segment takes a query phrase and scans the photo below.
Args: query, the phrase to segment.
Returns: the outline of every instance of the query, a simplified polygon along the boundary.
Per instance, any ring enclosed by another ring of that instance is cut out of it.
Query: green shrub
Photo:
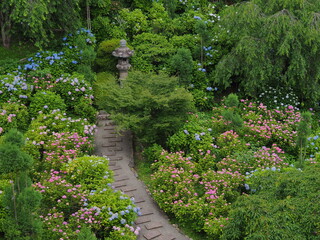
[[[12,128],[16,128],[20,130],[21,131],[26,131],[30,122],[28,109],[26,105],[16,102],[9,102],[5,103],[0,104],[0,134],[7,131]]]
[[[96,121],[96,117],[97,111],[93,106],[93,100],[90,98],[86,97],[82,97],[77,103],[74,107],[74,114],[84,119],[87,119],[90,123],[94,123]]]
[[[65,111],[66,109],[66,105],[63,99],[58,94],[48,91],[39,91],[31,98],[31,102],[29,108],[30,117],[35,118],[40,114],[38,113],[43,113],[47,114],[53,111],[53,110],[60,109],[61,111]]]
[[[97,240],[97,239],[95,235],[90,229],[91,228],[85,228],[81,229],[81,230],[78,235],[77,240]]]
[[[167,39],[167,38],[161,35],[149,33],[141,33],[143,34],[136,35],[132,43],[135,53],[132,59],[132,65],[135,70],[139,70],[145,72],[165,70],[166,66],[167,67],[170,55],[174,53],[174,49],[171,43]]]
[[[178,74],[179,78],[179,82],[181,86],[185,86],[185,87],[189,86],[190,83],[192,78],[192,72],[193,62],[190,50],[188,49],[183,48],[179,48],[177,51],[176,55],[173,56],[170,60],[170,65],[171,69]]]
[[[12,129],[4,136],[4,140],[2,144],[0,146],[0,173],[16,173],[30,169],[32,167],[33,161],[32,157],[20,149],[23,144],[24,146],[24,140],[22,134],[17,133],[17,131],[13,129]]]
[[[178,83],[176,78],[169,77],[164,74],[147,74],[139,72],[132,72],[129,76],[123,83],[123,88],[114,82],[107,82],[100,86],[102,95],[99,100],[99,107],[106,110],[111,113],[111,117],[118,123],[121,128],[126,129],[131,129],[143,144],[148,145],[154,143],[165,144],[166,138],[177,130],[187,118],[188,112],[193,110],[192,97],[184,88],[178,87]]]
[[[237,239],[256,239],[269,240],[292,239],[296,240],[303,239],[318,239],[318,233],[320,229],[319,222],[320,221],[318,212],[319,204],[318,198],[320,189],[319,165],[312,164],[312,166],[305,168],[303,172],[292,168],[281,170],[273,169],[256,172],[249,178],[245,188],[254,190],[251,195],[240,196],[231,209],[229,219],[225,224],[222,235],[220,239],[236,240]]]
[[[127,38],[131,39],[135,36],[142,33],[143,32],[147,31],[149,27],[148,25],[147,16],[143,13],[141,9],[135,9],[131,11],[130,10],[126,8],[122,8],[119,12],[119,16],[122,21],[122,25],[121,27],[126,30],[125,31]]]
[[[143,151],[143,156],[145,160],[149,163],[152,163],[159,158],[160,155],[163,150],[162,146],[161,146],[157,144],[153,144],[153,145],[147,148]]]
[[[106,157],[88,156],[84,156],[86,157],[81,157],[70,160],[64,167],[65,171],[69,174],[67,177],[71,183],[76,184],[80,184],[86,188],[90,190],[94,190],[96,186],[105,185],[112,182],[112,171],[110,171],[108,165],[109,161]]]
[[[239,105],[239,100],[237,95],[232,93],[230,94],[226,97],[226,98],[224,102],[226,106],[230,108],[234,107],[238,107]]]
[[[115,73],[118,71],[116,67],[118,60],[117,58],[112,55],[113,51],[120,46],[120,39],[109,39],[111,40],[106,40],[101,42],[98,47],[97,51],[97,55],[95,61],[95,69],[97,72],[101,72],[105,71],[108,72]]]

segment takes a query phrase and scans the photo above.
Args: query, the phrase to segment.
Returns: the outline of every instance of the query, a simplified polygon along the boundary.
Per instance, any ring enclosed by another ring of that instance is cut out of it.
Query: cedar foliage
[[[226,88],[236,83],[240,85],[249,95],[253,96],[262,91],[268,86],[283,87],[291,87],[296,90],[302,100],[311,102],[319,99],[320,90],[319,85],[320,71],[320,67],[318,63],[320,59],[320,33],[319,29],[320,21],[320,2],[316,0],[253,0],[248,2],[244,2],[227,8],[223,15],[222,26],[229,33],[230,51],[220,61],[217,66],[213,77],[216,83],[223,85]]]

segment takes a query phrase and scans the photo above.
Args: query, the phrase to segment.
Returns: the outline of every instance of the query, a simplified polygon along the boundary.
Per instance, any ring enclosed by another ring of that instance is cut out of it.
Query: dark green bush
[[[113,119],[118,123],[121,128],[127,129],[131,129],[141,142],[147,145],[154,143],[164,144],[168,136],[174,133],[183,123],[187,118],[188,112],[193,111],[192,95],[183,88],[179,87],[177,79],[168,76],[164,74],[149,74],[138,72],[131,72],[127,80],[123,81],[122,87],[116,82],[107,81],[100,86],[100,94],[98,102],[100,108],[105,109],[110,112]],[[98,81],[102,83],[99,79]]]
[[[227,240],[249,239],[272,240],[292,239],[294,240],[307,239],[319,239],[320,226],[319,225],[320,220],[319,213],[320,205],[318,200],[320,191],[320,170],[319,165],[313,165],[301,171],[293,168],[280,172],[276,169],[265,170],[254,174],[247,181],[246,189],[251,189],[252,195],[244,195],[238,198],[231,210],[229,220],[224,228],[221,240]]]

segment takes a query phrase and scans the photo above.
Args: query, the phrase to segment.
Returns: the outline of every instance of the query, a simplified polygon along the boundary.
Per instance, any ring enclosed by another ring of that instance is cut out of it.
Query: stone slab
[[[157,230],[150,230],[152,231],[148,231],[142,235],[148,240],[151,240],[156,238],[157,237],[161,235],[161,233]]]
[[[167,235],[161,235],[156,238],[154,239],[157,240],[177,240],[176,237],[174,237]]]
[[[111,156],[110,159],[112,161],[119,161],[123,160],[123,157],[121,156]]]
[[[137,188],[133,187],[124,187],[120,189],[125,193],[132,192],[137,190]]]
[[[139,218],[135,221],[135,225],[136,223],[137,225],[146,223],[151,222],[151,219],[147,216],[142,216],[138,217]]]
[[[110,126],[115,126],[115,124],[114,123],[109,121],[108,119],[107,122],[105,122],[103,126],[105,127]]]
[[[142,197],[138,197],[134,199],[134,203],[136,204],[145,202],[145,199],[141,198]]]
[[[129,177],[123,176],[120,177],[116,179],[115,178],[115,182],[126,181],[124,180],[129,180]]]
[[[127,183],[125,182],[120,182],[112,184],[115,188],[118,188],[127,186]]]
[[[111,146],[113,147],[109,147],[108,150],[111,151],[122,151],[123,150],[122,147],[121,147]],[[114,144],[116,143],[112,143],[110,144]]]
[[[153,211],[145,209],[146,210],[142,210],[141,212],[141,216],[148,216],[153,214]]]
[[[116,156],[116,152],[106,152],[105,154],[107,157],[112,156]]]
[[[119,166],[111,166],[109,169],[113,171],[119,170],[123,169]]]
[[[115,147],[116,145],[116,143],[114,142],[108,143],[110,142],[105,142],[107,143],[103,143],[102,146],[103,147]]]
[[[153,221],[151,222],[150,222],[146,224],[145,223],[145,227],[148,231],[149,230],[157,229],[163,227],[162,223],[154,221]]]
[[[109,139],[109,142],[123,142],[123,139],[121,138],[112,138],[114,139]]]
[[[129,192],[125,193],[129,198],[131,198],[135,196],[133,192]]]
[[[116,166],[116,163],[118,162],[114,161],[109,161],[109,167],[114,166]]]
[[[109,138],[114,138],[118,137],[118,135],[113,133],[109,133],[109,134],[102,136],[102,138],[111,139]]]

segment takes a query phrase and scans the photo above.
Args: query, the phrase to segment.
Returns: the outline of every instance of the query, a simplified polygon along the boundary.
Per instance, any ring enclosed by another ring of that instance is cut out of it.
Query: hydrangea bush
[[[192,114],[181,130],[168,139],[167,143],[170,150],[177,152],[171,153],[164,151],[157,156],[151,156],[156,161],[152,165],[151,192],[161,208],[178,218],[180,222],[186,223],[197,231],[204,232],[212,238],[219,239],[223,232],[224,226],[228,224],[229,218],[229,212],[233,203],[244,193],[253,193],[247,178],[258,171],[283,171],[292,163],[298,160],[296,142],[298,125],[301,120],[300,112],[291,105],[273,109],[262,104],[246,100],[241,100],[237,107],[228,107],[224,105],[213,108],[210,114]],[[243,124],[234,129],[232,124],[222,113],[231,108],[243,120]],[[314,143],[309,146],[316,146],[317,135],[309,139]],[[309,147],[309,152],[314,151]]]

